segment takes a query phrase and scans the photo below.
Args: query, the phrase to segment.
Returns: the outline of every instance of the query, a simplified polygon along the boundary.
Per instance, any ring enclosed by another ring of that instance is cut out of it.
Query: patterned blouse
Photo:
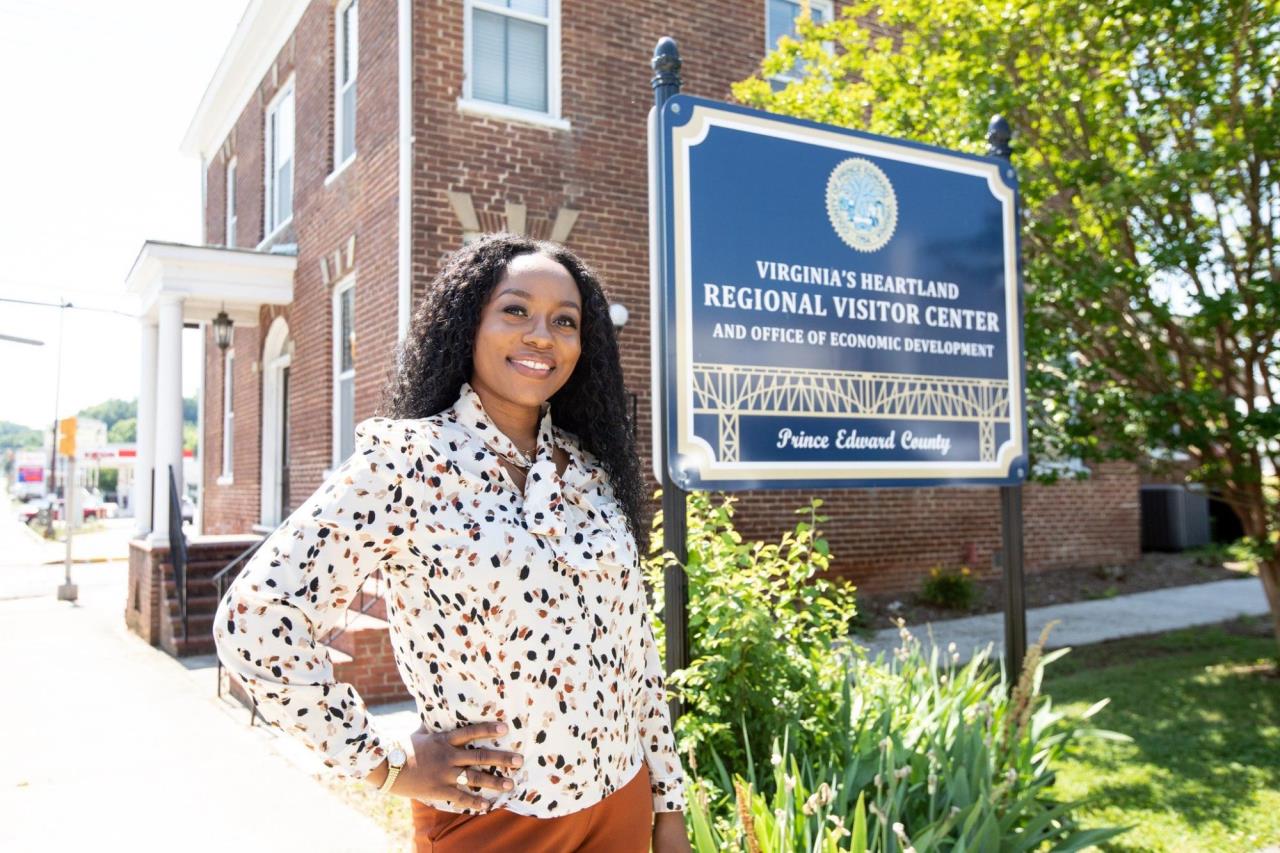
[[[257,702],[260,714],[319,753],[327,765],[361,778],[383,762],[386,747],[354,687],[336,680],[327,647],[317,644],[341,619],[365,578],[377,568],[389,579],[388,618],[397,666],[428,731],[450,730],[476,721],[507,721],[507,735],[472,743],[522,754],[522,767],[505,771],[515,784],[510,792],[470,790],[518,814],[550,818],[587,808],[630,781],[645,760],[650,772],[655,812],[683,810],[683,776],[669,724],[661,662],[655,646],[634,540],[602,466],[567,432],[552,424],[549,403],[543,403],[536,455],[522,495],[498,459],[520,460],[514,444],[494,425],[471,386],[465,382],[454,406],[432,417],[411,420],[369,419],[357,426],[356,451],[260,548],[221,600],[214,631],[218,655]],[[557,474],[552,445],[564,448],[570,460],[563,475]],[[465,810],[443,802],[428,804],[449,811]]]

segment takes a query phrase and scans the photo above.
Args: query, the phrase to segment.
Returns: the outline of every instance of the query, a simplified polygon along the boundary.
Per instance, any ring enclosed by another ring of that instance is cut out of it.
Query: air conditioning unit
[[[1192,490],[1180,485],[1143,485],[1141,489],[1141,516],[1142,550],[1175,552],[1207,545],[1210,539],[1208,496],[1204,492]]]

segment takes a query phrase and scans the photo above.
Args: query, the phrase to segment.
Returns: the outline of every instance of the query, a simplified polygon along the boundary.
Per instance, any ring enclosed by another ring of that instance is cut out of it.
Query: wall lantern
[[[215,341],[219,349],[223,351],[227,350],[231,344],[233,328],[233,322],[224,310],[221,310],[212,321]]]
[[[612,303],[609,307],[609,312],[611,320],[616,330],[620,331],[627,321],[629,317],[629,312],[627,308],[620,303]]]

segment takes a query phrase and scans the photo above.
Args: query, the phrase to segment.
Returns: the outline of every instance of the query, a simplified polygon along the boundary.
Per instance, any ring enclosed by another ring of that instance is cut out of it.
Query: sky
[[[54,419],[60,312],[65,314],[58,414],[64,417],[109,398],[135,399],[139,380],[139,330],[124,290],[124,281],[145,239],[200,243],[200,175],[198,158],[184,156],[177,149],[248,0],[0,0],[0,140],[0,298],[60,302],[102,310],[55,309],[0,302],[0,334],[43,340],[40,348],[0,340],[0,419],[45,428]],[[184,336],[184,395],[195,395],[199,381],[198,334]]]

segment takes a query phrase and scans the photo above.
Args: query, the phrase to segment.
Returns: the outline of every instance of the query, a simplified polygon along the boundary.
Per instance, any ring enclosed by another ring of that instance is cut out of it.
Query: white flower
[[[932,796],[936,793],[938,778],[935,773],[929,773],[927,779],[927,791],[930,796]]]
[[[955,655],[957,651],[957,647],[954,641],[949,643],[947,649],[950,654]]]
[[[782,757],[778,752],[774,752],[771,757],[771,764],[776,767],[782,763]]]
[[[1011,767],[1006,773],[1006,779],[1011,785],[1017,781],[1018,775],[1017,771]]]
[[[879,746],[881,750],[887,750],[891,748],[893,744],[891,737],[887,736],[879,742]]]
[[[802,807],[802,812],[807,816],[815,815],[819,807],[817,800],[817,794],[815,793],[806,800]]]
[[[818,801],[818,805],[824,806],[832,802],[834,795],[833,791],[828,783],[822,782],[816,793]]]
[[[910,766],[905,766],[895,771],[894,775],[896,779],[901,780],[909,777],[911,772]]]
[[[784,786],[787,793],[789,793],[793,791],[797,784],[796,779],[788,775],[784,777]]]

